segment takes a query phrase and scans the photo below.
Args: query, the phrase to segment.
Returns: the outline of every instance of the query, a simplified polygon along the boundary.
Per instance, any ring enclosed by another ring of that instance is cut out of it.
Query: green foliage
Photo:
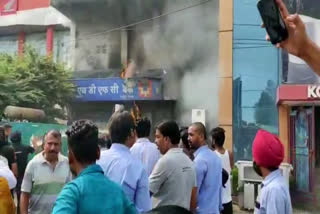
[[[24,107],[43,109],[50,120],[56,117],[60,117],[64,114],[53,107],[57,104],[64,108],[74,98],[74,86],[70,80],[72,76],[70,71],[62,64],[54,62],[50,57],[41,56],[32,49],[27,47],[23,57],[16,56],[12,56],[5,54],[0,54],[0,111],[3,112],[4,108],[9,105]]]
[[[232,170],[232,191],[233,195],[237,195],[238,191],[239,191],[238,187],[238,183],[239,171],[237,167],[235,166]]]

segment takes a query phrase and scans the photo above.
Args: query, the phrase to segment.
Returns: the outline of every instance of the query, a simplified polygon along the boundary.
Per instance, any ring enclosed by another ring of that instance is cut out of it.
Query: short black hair
[[[111,139],[109,138],[104,139],[106,138],[99,138],[98,140],[98,144],[101,148],[105,148],[110,149],[111,147]]]
[[[43,140],[45,144],[45,139],[48,134],[49,136],[49,134],[53,136],[54,138],[59,139],[61,140],[62,136],[60,131],[58,130],[53,129],[51,130],[50,130],[44,134],[43,139]]]
[[[79,120],[74,122],[71,126],[66,132],[66,134],[68,138],[68,143],[69,149],[71,149],[77,161],[83,164],[87,164],[96,163],[94,162],[98,159],[98,155],[97,152],[99,148],[98,145],[98,132],[99,134],[98,128],[92,121],[88,120]]]
[[[108,125],[109,132],[112,143],[120,143],[124,144],[125,142],[131,134],[135,129],[135,124],[134,120],[132,116],[129,112],[125,111],[118,111],[113,114],[110,119]]]
[[[215,127],[217,128],[212,129],[210,133],[212,137],[212,139],[216,142],[214,143],[220,147],[222,147],[224,145],[225,139],[225,131],[224,129],[220,127]]]
[[[195,127],[198,133],[203,135],[205,140],[207,140],[207,135],[206,128],[204,124],[200,122],[196,122],[191,125],[191,126]]]
[[[12,143],[17,144],[15,143],[20,143],[21,141],[21,132],[20,131],[16,131],[12,133],[10,139]]]
[[[166,121],[159,124],[156,129],[160,131],[161,134],[165,137],[169,137],[169,140],[170,138],[172,144],[179,144],[180,140],[180,133],[179,128],[176,122],[174,121]]]
[[[186,149],[190,150],[190,146],[188,138],[188,128],[186,127],[184,127],[180,129],[180,134],[182,142],[184,145]]]
[[[144,118],[142,119],[137,122],[137,126],[136,129],[138,138],[140,138],[149,137],[151,128],[151,122],[148,118]]]

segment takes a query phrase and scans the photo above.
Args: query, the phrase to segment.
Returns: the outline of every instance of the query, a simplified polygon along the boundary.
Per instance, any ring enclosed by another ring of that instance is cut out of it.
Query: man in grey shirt
[[[178,125],[173,121],[168,121],[160,124],[156,129],[155,141],[163,157],[159,159],[152,173],[149,178],[149,186],[152,197],[153,208],[169,205],[174,205],[182,207],[192,211],[196,210],[196,194],[197,190],[196,185],[196,175],[193,163],[188,156],[184,154],[183,150],[178,147],[180,139],[180,134]]]

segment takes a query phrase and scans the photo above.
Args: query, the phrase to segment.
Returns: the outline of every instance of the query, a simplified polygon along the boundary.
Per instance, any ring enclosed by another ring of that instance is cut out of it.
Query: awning
[[[18,11],[14,14],[2,16],[0,16],[0,28],[2,27],[17,26],[22,25],[42,26],[57,25],[61,25],[66,27],[70,27],[71,25],[71,20],[64,15],[63,14],[53,7],[48,7],[46,8],[41,8],[28,10]]]

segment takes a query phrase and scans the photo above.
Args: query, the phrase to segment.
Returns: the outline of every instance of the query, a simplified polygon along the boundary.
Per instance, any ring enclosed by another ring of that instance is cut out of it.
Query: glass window
[[[12,54],[16,54],[18,49],[18,37],[16,35],[12,35],[10,36],[4,36],[0,37],[0,53]]]
[[[306,26],[307,32],[310,38],[320,46],[320,17],[319,13],[320,9],[320,2],[312,0],[284,0],[291,14],[292,13],[299,13],[300,17],[304,22]],[[283,70],[283,82],[290,84],[316,84],[320,83],[320,77],[312,71],[310,67],[302,60],[292,55],[285,53],[282,54]]]
[[[44,33],[35,33],[27,34],[26,37],[26,42],[25,40],[26,45],[32,48],[38,53],[41,55],[46,56],[46,44],[47,40],[46,36],[46,32],[42,32]]]
[[[246,1],[246,2],[234,0],[234,23],[233,52],[233,117],[234,151],[236,160],[252,160],[252,143],[258,129],[265,129],[274,133],[278,133],[278,115],[276,103],[276,91],[279,83],[280,57],[280,52],[268,42],[264,40],[265,34],[265,30],[260,27],[261,23],[261,19],[258,13],[255,0]]]

